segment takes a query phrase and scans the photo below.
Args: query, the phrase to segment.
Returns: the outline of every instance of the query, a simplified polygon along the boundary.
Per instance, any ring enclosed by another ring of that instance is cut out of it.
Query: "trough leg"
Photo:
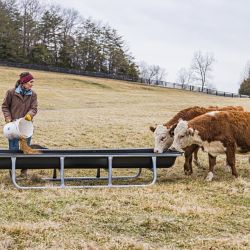
[[[64,157],[60,157],[60,174],[61,184],[61,188],[65,188],[64,172]]]
[[[16,157],[11,157],[11,161],[12,169],[10,172],[11,173],[12,181],[15,187],[20,188],[18,184],[16,182]]]
[[[56,179],[57,177],[57,169],[55,167],[53,170],[53,177],[51,178]]]
[[[155,184],[155,183],[157,179],[157,171],[156,162],[156,158],[154,155],[152,158],[153,175],[153,179],[151,183],[148,185],[152,185]]]
[[[11,165],[12,165],[11,169],[11,173],[12,181],[15,187],[19,189],[29,189],[29,187],[24,187],[17,184],[16,179],[16,157],[11,157]]]
[[[96,178],[100,178],[100,168],[97,169]]]
[[[108,171],[109,169],[108,174],[108,186],[112,186],[112,164],[113,158],[114,157],[110,156],[108,158]]]

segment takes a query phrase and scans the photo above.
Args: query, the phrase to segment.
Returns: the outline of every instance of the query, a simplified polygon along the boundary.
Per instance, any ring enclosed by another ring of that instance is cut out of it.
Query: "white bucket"
[[[21,118],[17,120],[6,124],[5,125],[3,129],[4,136],[8,139],[18,139],[21,137],[28,138],[32,136],[34,128],[33,127],[33,123],[30,121],[25,120],[24,118]]]

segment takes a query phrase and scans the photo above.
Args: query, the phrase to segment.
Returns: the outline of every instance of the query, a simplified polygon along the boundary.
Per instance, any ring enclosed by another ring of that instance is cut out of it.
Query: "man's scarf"
[[[15,91],[15,92],[24,96],[24,95],[31,96],[32,94],[32,90],[31,89],[27,90],[21,87],[21,85],[18,85],[18,86]]]

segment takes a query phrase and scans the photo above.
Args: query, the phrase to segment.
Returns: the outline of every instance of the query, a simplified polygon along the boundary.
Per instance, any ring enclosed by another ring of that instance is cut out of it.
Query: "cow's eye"
[[[181,135],[178,137],[183,138],[184,138],[184,135]]]
[[[159,140],[164,141],[165,138],[164,137]]]

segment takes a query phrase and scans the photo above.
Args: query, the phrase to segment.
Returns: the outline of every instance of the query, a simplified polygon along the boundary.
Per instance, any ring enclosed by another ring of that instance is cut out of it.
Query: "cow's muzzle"
[[[178,148],[179,149],[175,148],[172,144],[172,146],[170,146],[169,150],[171,151],[175,151],[182,152],[183,154],[184,151],[182,149]]]

